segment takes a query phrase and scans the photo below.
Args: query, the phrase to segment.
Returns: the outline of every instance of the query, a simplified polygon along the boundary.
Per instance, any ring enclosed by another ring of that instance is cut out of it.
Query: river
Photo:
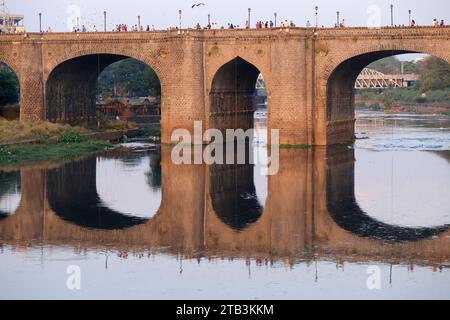
[[[331,299],[450,298],[450,117],[439,115],[391,114],[378,112],[357,112],[356,145],[304,150],[284,149],[280,151],[280,168],[278,174],[267,177],[258,165],[176,165],[170,160],[170,147],[158,147],[145,151],[120,153],[112,152],[73,161],[52,161],[20,166],[10,165],[0,168],[0,298],[125,299]],[[265,119],[257,119],[257,126],[264,142]],[[266,150],[261,142],[256,147],[259,152]]]

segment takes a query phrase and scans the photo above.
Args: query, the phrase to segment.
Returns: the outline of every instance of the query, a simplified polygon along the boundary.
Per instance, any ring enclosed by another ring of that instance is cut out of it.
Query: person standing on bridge
[[[444,20],[441,20],[440,25],[442,27],[446,26],[445,25],[445,24]]]
[[[415,27],[416,25],[416,24],[415,20],[412,20],[411,23],[410,27]]]

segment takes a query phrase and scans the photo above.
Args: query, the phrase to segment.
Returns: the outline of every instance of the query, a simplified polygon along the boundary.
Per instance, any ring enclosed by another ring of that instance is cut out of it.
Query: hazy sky
[[[271,20],[274,12],[278,13],[279,20],[284,19],[292,20],[299,25],[304,25],[307,20],[315,21],[314,14],[314,6],[319,5],[319,25],[332,26],[336,20],[336,11],[340,11],[348,26],[366,26],[374,16],[378,17],[382,25],[390,24],[390,4],[395,5],[395,24],[408,24],[408,9],[413,10],[413,17],[419,25],[430,24],[433,18],[443,19],[450,23],[450,3],[446,0],[408,0],[343,0],[339,1],[323,0],[278,0],[274,1],[262,0],[165,0],[161,1],[145,0],[41,0],[37,1],[25,0],[6,0],[7,6],[10,13],[25,14],[25,27],[30,31],[37,31],[39,27],[38,13],[43,12],[43,28],[50,26],[56,31],[67,31],[71,21],[75,21],[79,7],[81,17],[80,24],[85,24],[89,29],[96,25],[98,29],[103,29],[103,10],[108,11],[108,29],[112,29],[114,24],[125,23],[130,25],[137,23],[137,16],[142,15],[142,25],[154,25],[158,28],[165,28],[178,25],[178,9],[183,10],[183,27],[192,26],[199,22],[205,26],[207,19],[207,14],[211,13],[212,19],[221,25],[225,25],[229,22],[243,26],[247,17],[247,8],[252,8],[252,19]],[[206,5],[192,9],[190,5],[204,1]]]

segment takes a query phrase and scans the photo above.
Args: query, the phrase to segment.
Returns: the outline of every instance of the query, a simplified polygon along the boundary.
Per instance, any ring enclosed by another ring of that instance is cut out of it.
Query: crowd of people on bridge
[[[231,23],[229,23],[225,26],[221,26],[216,22],[209,22],[206,26],[202,27],[198,22],[194,28],[198,30],[236,29],[250,29],[254,28],[258,30],[263,29],[280,28],[293,28],[297,25],[291,20],[281,20],[281,23],[277,23],[275,18],[275,22],[272,20],[258,21],[252,26],[248,19],[242,26]],[[156,30],[154,25],[148,25],[145,27],[140,24],[135,24],[130,27],[126,24],[118,24],[110,31],[115,32],[148,32]],[[99,31],[95,25],[89,29],[84,25],[77,25],[72,28],[72,32],[97,32]],[[431,27],[445,27],[446,25],[444,19],[440,20],[436,18],[432,22]],[[335,28],[346,28],[346,21],[343,19],[334,25]],[[414,19],[410,19],[409,27],[417,27],[418,25]],[[308,19],[305,26],[307,28],[314,27]],[[45,32],[49,33],[54,32],[50,26]],[[173,28],[169,28],[168,30],[179,30],[178,26]],[[407,27],[404,25],[397,25],[394,27]]]
[[[440,21],[440,23],[438,19],[434,19],[432,23],[432,26],[435,27],[444,27],[445,25],[445,21],[443,20]]]

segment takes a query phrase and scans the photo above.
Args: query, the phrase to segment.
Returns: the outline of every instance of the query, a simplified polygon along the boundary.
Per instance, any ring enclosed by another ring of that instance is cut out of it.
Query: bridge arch
[[[209,90],[209,102],[208,115],[209,127],[218,129],[224,131],[227,129],[242,129],[246,130],[254,127],[254,114],[256,110],[254,103],[254,97],[256,84],[259,76],[265,76],[258,67],[240,56],[237,56],[214,70],[212,79]],[[265,79],[267,93],[270,90],[266,79]]]
[[[354,117],[355,107],[355,102],[354,87],[359,74],[371,63],[388,57],[405,54],[425,54],[439,58],[450,63],[450,55],[445,52],[429,50],[421,48],[418,44],[415,45],[398,45],[387,48],[380,46],[371,47],[338,54],[329,58],[327,63],[321,69],[321,79],[323,83],[322,101],[326,110],[322,115],[323,120],[326,125],[326,138],[327,144],[333,144],[353,141],[354,137],[355,121]]]
[[[99,76],[105,68],[114,63],[127,59],[134,59],[143,63],[150,67],[156,74],[160,81],[161,89],[161,97],[164,97],[164,88],[163,81],[159,71],[161,67],[154,67],[153,61],[149,62],[148,59],[141,59],[132,55],[116,53],[99,52],[90,54],[76,55],[71,55],[71,57],[64,60],[58,61],[45,78],[45,109],[46,119],[54,122],[85,123],[91,124],[95,121],[96,105],[96,86]]]

